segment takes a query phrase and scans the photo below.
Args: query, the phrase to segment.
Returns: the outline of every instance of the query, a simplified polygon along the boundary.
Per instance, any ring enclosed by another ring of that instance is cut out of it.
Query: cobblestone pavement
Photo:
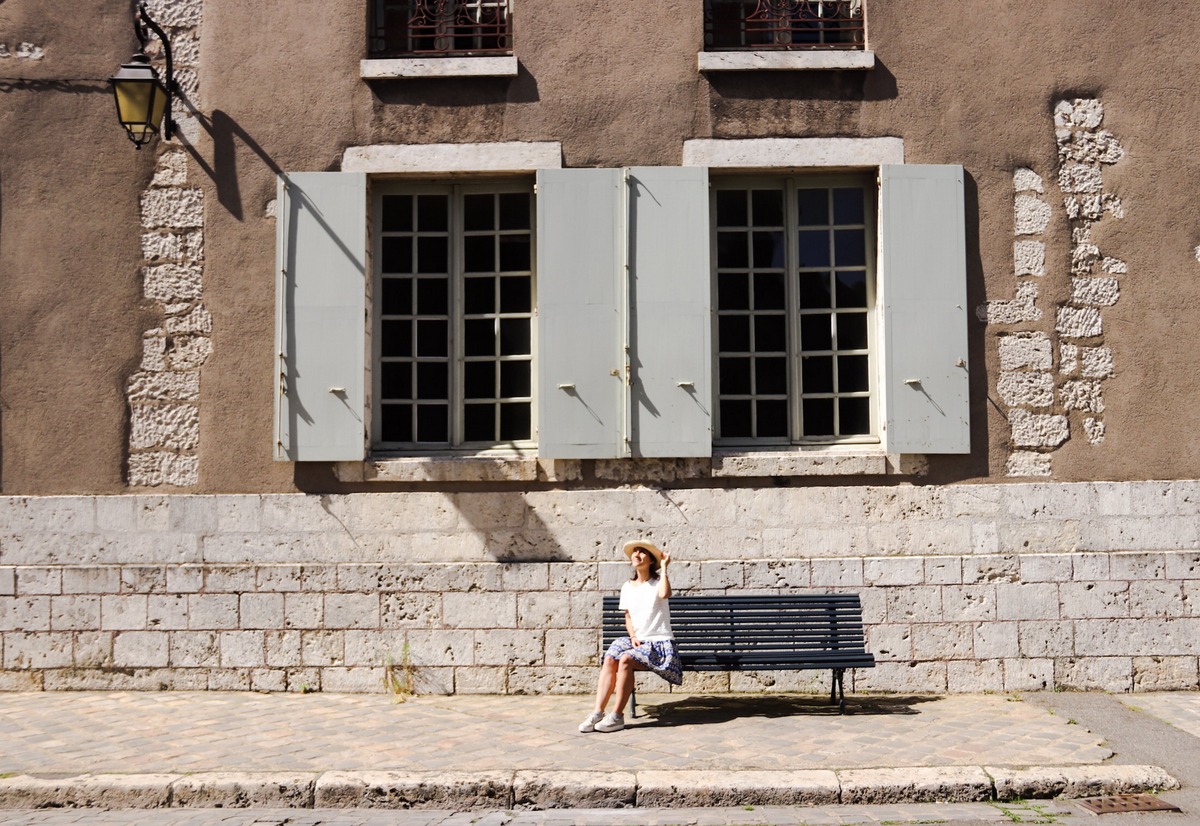
[[[961,824],[1064,823],[1091,821],[1090,816],[1066,801],[1036,801],[1011,804],[926,804],[820,807],[754,807],[715,809],[640,809],[618,810],[588,809],[517,812],[472,812],[340,810],[231,810],[227,809],[127,811],[70,810],[0,811],[0,822],[10,826],[73,826],[77,824],[115,826],[676,826],[850,826],[858,824]]]
[[[1124,704],[1134,710],[1147,713],[1200,739],[1200,694],[1194,692],[1182,693],[1163,693],[1127,695],[1120,698]]]
[[[723,770],[995,765],[1079,765],[1100,763],[1113,755],[1098,736],[1015,696],[961,695],[929,697],[857,696],[849,700],[852,713],[841,717],[820,698],[788,696],[642,696],[641,716],[622,733],[579,735],[575,727],[589,708],[588,698],[576,696],[421,696],[398,705],[385,695],[210,693],[48,692],[0,694],[0,773],[406,770],[410,771],[561,770]],[[1148,694],[1133,699],[1147,708]]]

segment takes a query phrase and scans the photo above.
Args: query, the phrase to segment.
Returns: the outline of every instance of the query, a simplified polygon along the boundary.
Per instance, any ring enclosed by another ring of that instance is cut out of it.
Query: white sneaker
[[[601,712],[594,712],[587,717],[578,727],[579,732],[583,733],[587,733],[595,731],[597,722],[598,723],[604,719],[604,714]]]
[[[623,715],[615,713],[610,713],[598,722],[594,723],[594,731],[609,733],[621,730],[625,727]]]

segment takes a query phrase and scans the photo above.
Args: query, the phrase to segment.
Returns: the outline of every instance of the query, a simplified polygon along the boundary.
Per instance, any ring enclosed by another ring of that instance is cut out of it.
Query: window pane
[[[500,270],[506,272],[528,272],[531,268],[531,251],[530,237],[526,235],[505,235],[499,237],[500,249]]]
[[[756,310],[786,310],[786,302],[785,277],[782,273],[769,273],[767,274],[756,274],[754,278],[754,306]]]
[[[482,362],[465,362],[464,373],[464,396],[469,399],[495,399],[495,363],[490,361]]]
[[[866,273],[862,271],[854,271],[850,272],[837,272],[836,277],[836,289],[837,307],[842,308],[866,308],[868,304]]]
[[[799,226],[820,226],[829,224],[828,202],[827,191],[823,189],[799,189],[797,193],[798,219]]]
[[[444,278],[419,278],[417,282],[417,313],[421,315],[445,315],[448,311],[448,280]]]
[[[494,217],[494,197],[490,194],[484,195],[465,195],[463,201],[464,227],[466,231],[491,230],[495,228]]]
[[[799,301],[801,309],[824,309],[832,306],[831,300],[830,277],[828,273],[823,273],[799,274]]]
[[[439,237],[421,237],[417,239],[417,268],[418,272],[429,274],[445,274],[448,270],[448,237],[441,236]]]
[[[469,356],[496,356],[495,322],[489,318],[484,320],[465,320],[464,325],[464,355]]]
[[[411,196],[403,195],[385,196],[382,200],[382,228],[384,232],[399,232],[412,231],[412,201]]]
[[[838,392],[842,393],[851,392],[864,392],[869,390],[868,357],[864,355],[838,356]]]
[[[789,433],[787,410],[788,406],[786,400],[758,400],[756,404],[756,435],[761,438],[770,437],[787,437]]]
[[[508,403],[500,405],[500,441],[512,441],[525,440],[531,438],[531,405],[527,402],[521,403]]]
[[[496,271],[495,250],[495,236],[491,235],[484,236],[469,236],[464,239],[464,270],[469,273],[490,273]]]
[[[753,222],[755,226],[783,226],[783,192],[779,190],[753,190],[752,197]]]
[[[798,265],[802,268],[826,268],[830,266],[829,236],[826,231],[800,231],[799,236],[799,258]]]
[[[801,316],[801,350],[808,351],[832,350],[831,316],[821,314]]]
[[[770,232],[753,232],[753,266],[758,269],[774,268],[781,269],[785,267],[784,256],[784,238],[782,231],[774,231]]]
[[[412,353],[412,322],[408,320],[385,320],[382,324],[382,330],[381,355],[385,357],[410,357]]]
[[[719,232],[717,247],[717,266],[721,269],[747,269],[749,265],[748,242],[748,235],[743,232]]]
[[[762,395],[779,395],[787,393],[786,358],[764,358],[760,357],[755,359],[755,393]]]
[[[865,231],[860,229],[849,229],[847,230],[835,230],[834,235],[836,265],[840,267],[855,266],[865,266],[866,255],[865,246]]]
[[[490,314],[495,312],[494,276],[464,278],[464,312],[469,315]]]
[[[439,319],[435,320],[418,320],[416,325],[417,347],[417,355],[421,357],[446,357],[448,353],[447,324],[445,320]]]
[[[509,361],[500,363],[500,397],[511,398],[527,397],[531,395],[531,361]]]
[[[448,405],[419,405],[417,409],[417,441],[425,443],[448,443]]]
[[[381,271],[385,273],[394,273],[405,274],[413,272],[412,259],[412,237],[385,236],[381,239],[382,243],[382,254]]]
[[[717,278],[718,288],[718,310],[742,310],[750,308],[749,295],[749,279],[743,275],[739,274],[728,275],[723,273]]]
[[[870,433],[870,407],[868,398],[842,398],[838,400],[839,414],[839,427],[840,435],[866,435]]]
[[[467,404],[464,408],[464,440],[470,442],[491,442],[496,440],[495,405],[488,402],[488,404]]]
[[[500,324],[500,355],[527,355],[531,353],[530,321],[526,319],[501,319]]]
[[[413,398],[412,389],[412,362],[383,362],[381,373],[381,396],[386,399],[393,399],[408,400]]]
[[[786,333],[786,315],[757,315],[754,321],[754,349],[758,352],[785,352],[787,348]]]
[[[860,188],[838,188],[833,190],[834,220],[836,224],[859,224],[864,223],[864,191]]]
[[[408,405],[400,405],[386,404],[381,407],[382,416],[381,437],[384,442],[409,442],[413,441],[412,424],[412,407]]]
[[[750,370],[751,358],[721,358],[719,362],[719,392],[723,395],[739,395],[751,393],[750,380]]]
[[[743,227],[748,225],[748,217],[746,193],[744,190],[718,190],[716,197],[717,225],[723,227]]]
[[[412,294],[413,286],[411,280],[407,279],[385,278],[382,283],[382,311],[384,315],[407,315],[413,312]]]
[[[526,276],[508,276],[500,279],[500,313],[529,313],[532,309],[531,282],[530,278]]]
[[[823,399],[805,399],[802,406],[804,421],[804,436],[829,436],[834,435],[833,420],[834,399],[821,398]]]
[[[804,356],[801,361],[802,389],[803,394],[824,393],[833,393],[833,358],[829,356]]]
[[[720,435],[725,438],[748,437],[752,435],[751,428],[751,418],[752,402],[748,400],[721,400],[720,405]]]
[[[417,230],[423,232],[444,232],[448,230],[448,196],[442,195],[419,195],[417,199]]]
[[[836,317],[839,349],[845,350],[862,349],[867,349],[868,345],[867,330],[867,313],[838,313]]]
[[[742,315],[721,315],[718,320],[718,350],[722,352],[749,352],[751,348],[750,335],[750,317]]]
[[[422,362],[417,364],[417,398],[421,400],[442,400],[448,398],[448,364],[444,362]]]
[[[500,207],[500,228],[506,230],[531,229],[531,201],[529,193],[509,193],[499,195]]]

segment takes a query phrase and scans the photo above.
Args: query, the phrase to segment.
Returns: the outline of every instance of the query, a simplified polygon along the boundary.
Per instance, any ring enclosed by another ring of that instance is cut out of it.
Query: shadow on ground
[[[691,696],[677,700],[639,704],[638,716],[644,726],[674,726],[710,724],[755,717],[766,718],[778,718],[798,716],[839,716],[838,706],[829,702],[828,696],[817,695],[755,696],[742,697],[720,696]],[[866,696],[847,697],[846,714],[871,716],[914,715],[920,713],[915,706],[940,699],[935,696],[906,695]]]

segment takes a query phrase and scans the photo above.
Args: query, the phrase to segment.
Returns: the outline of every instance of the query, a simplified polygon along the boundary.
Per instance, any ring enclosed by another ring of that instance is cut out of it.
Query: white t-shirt
[[[641,584],[632,580],[623,583],[620,594],[619,609],[629,612],[635,636],[641,641],[660,641],[673,639],[668,604],[668,600],[658,597],[659,580],[655,578]]]

